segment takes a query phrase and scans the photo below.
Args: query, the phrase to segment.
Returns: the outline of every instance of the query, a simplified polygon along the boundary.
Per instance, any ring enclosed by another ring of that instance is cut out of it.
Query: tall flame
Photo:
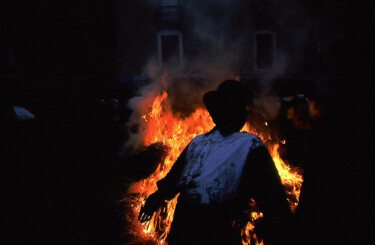
[[[142,193],[142,197],[134,205],[135,213],[138,213],[142,204],[147,197],[156,190],[156,182],[165,177],[183,150],[195,136],[202,134],[209,131],[215,126],[208,112],[202,108],[198,108],[191,116],[181,119],[174,115],[167,100],[168,94],[164,92],[156,97],[151,107],[151,111],[141,116],[146,123],[146,132],[142,143],[147,146],[157,142],[161,142],[169,147],[169,151],[164,162],[160,163],[159,167],[149,178],[137,183],[133,185],[130,192],[135,193]],[[279,144],[271,145],[267,144],[269,150],[274,161],[282,182],[285,188],[292,211],[297,207],[303,179],[299,171],[294,170],[283,161],[279,155],[278,150]],[[135,221],[133,225],[144,231],[141,239],[151,239],[160,244],[164,243],[169,231],[178,197],[169,202],[167,214],[162,214],[160,210],[154,215],[150,222],[143,226],[139,226]],[[243,244],[253,244],[249,241],[257,240],[252,231],[254,228],[254,224],[249,222],[248,226],[243,231],[243,235],[249,239],[244,239]],[[259,135],[263,141],[267,141],[269,135],[263,135],[250,128],[249,123],[241,130]],[[253,212],[251,215],[252,221],[262,217],[261,213]]]

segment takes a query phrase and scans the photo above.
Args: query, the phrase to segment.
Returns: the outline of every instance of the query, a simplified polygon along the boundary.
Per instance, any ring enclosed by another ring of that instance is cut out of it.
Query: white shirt
[[[236,195],[245,163],[250,150],[264,145],[258,136],[248,133],[234,133],[226,137],[222,136],[220,132],[217,130],[210,134],[205,134],[195,137],[188,146],[186,160],[187,164],[183,172],[181,183],[185,188],[185,194],[189,195],[189,199],[199,204],[222,203],[233,200]]]

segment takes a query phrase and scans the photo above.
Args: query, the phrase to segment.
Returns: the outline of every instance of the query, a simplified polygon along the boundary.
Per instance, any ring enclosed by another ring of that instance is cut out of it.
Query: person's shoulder
[[[215,128],[213,128],[213,129],[205,133],[195,136],[192,141],[199,141],[204,140],[209,136],[218,135],[218,130]]]
[[[205,134],[201,134],[194,137],[193,140],[194,141],[198,141],[204,139],[205,135],[206,137],[206,132]]]
[[[235,133],[237,137],[247,139],[257,139],[261,140],[259,136],[258,135],[246,132],[237,132],[239,133]]]
[[[190,141],[189,145],[193,145],[198,143],[204,140],[206,134],[201,134],[196,136]]]
[[[238,132],[240,133],[236,133],[236,137],[240,138],[242,140],[247,142],[253,146],[251,147],[256,147],[263,146],[264,144],[261,138],[257,135],[251,133],[245,132]]]

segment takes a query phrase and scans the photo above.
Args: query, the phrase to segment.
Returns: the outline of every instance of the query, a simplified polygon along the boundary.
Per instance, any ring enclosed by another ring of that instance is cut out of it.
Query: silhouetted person
[[[203,97],[204,103],[217,127],[205,134],[195,137],[184,150],[166,177],[157,183],[158,189],[154,194],[150,195],[140,213],[139,218],[141,222],[148,221],[159,207],[164,205],[165,200],[170,200],[180,193],[168,242],[174,244],[241,244],[238,229],[233,227],[233,223],[245,226],[250,216],[245,212],[249,207],[249,200],[253,198],[264,215],[264,219],[261,226],[258,226],[258,235],[262,237],[266,244],[292,244],[292,241],[288,241],[290,225],[291,213],[279,176],[272,159],[268,151],[259,137],[249,133],[239,132],[247,120],[247,111],[246,107],[249,101],[249,97],[245,85],[233,80],[228,80],[221,83],[217,90],[206,93]]]

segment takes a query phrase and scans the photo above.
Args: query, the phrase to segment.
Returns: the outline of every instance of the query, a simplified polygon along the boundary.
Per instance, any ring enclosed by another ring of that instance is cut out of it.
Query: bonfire
[[[126,195],[124,200],[128,207],[126,217],[127,224],[125,235],[131,238],[129,244],[165,244],[173,218],[175,208],[178,201],[178,195],[168,203],[168,208],[167,212],[157,211],[149,222],[142,224],[138,222],[137,217],[140,209],[149,195],[156,191],[156,182],[166,176],[183,150],[195,136],[208,132],[215,126],[207,110],[203,108],[198,108],[190,116],[183,118],[174,115],[168,100],[168,94],[164,91],[156,96],[152,103],[144,114],[139,115],[139,120],[143,120],[143,131],[145,132],[141,144],[144,146],[149,146],[155,143],[161,143],[166,146],[167,151],[165,157],[158,165],[156,171],[147,178],[133,184]],[[286,192],[291,209],[294,212],[298,204],[301,189],[303,181],[301,170],[283,161],[278,152],[279,144],[270,138],[270,134],[260,132],[248,123],[241,130],[258,135],[264,142],[272,156],[277,169]],[[257,220],[261,219],[263,215],[257,208],[254,200],[249,200],[249,210],[250,220],[247,226],[242,230],[243,244],[262,244],[263,242],[258,240],[254,231]]]

